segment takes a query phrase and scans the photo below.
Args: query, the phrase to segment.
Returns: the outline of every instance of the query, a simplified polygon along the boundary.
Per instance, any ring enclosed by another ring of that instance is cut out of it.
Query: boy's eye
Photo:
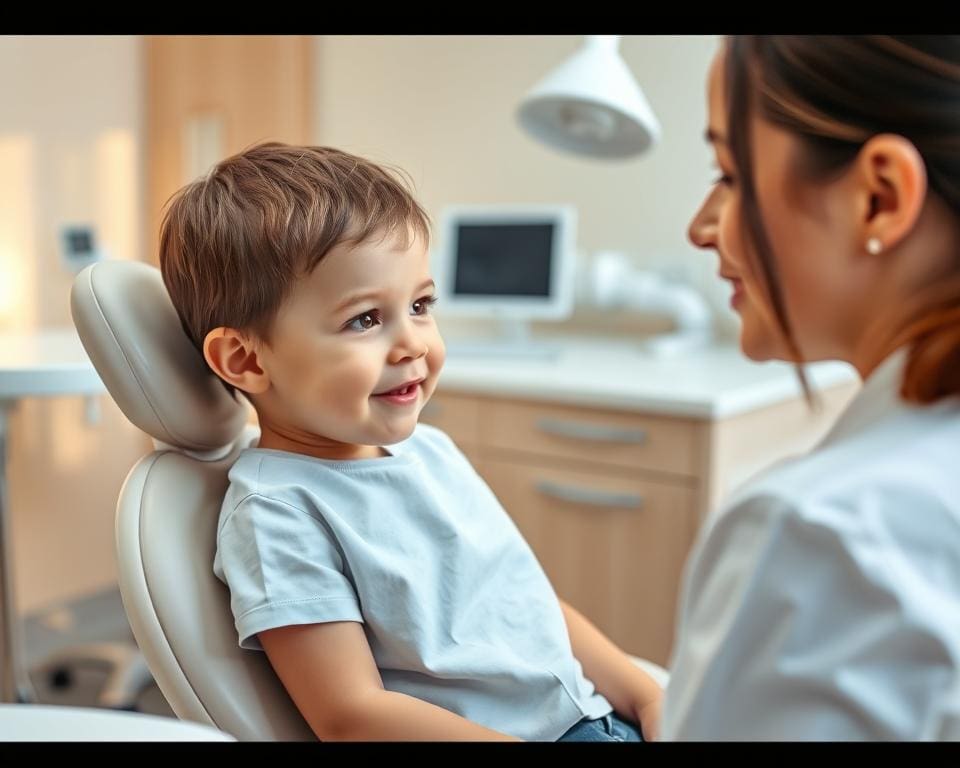
[[[363,331],[369,330],[380,323],[380,314],[378,310],[371,310],[355,317],[348,322],[345,327],[350,330]]]
[[[429,313],[431,307],[437,303],[437,296],[430,296],[428,297],[422,297],[415,301],[411,306],[414,315],[425,315]]]

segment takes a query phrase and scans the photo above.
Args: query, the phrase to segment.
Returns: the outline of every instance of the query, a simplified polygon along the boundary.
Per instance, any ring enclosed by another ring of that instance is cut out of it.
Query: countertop
[[[68,395],[90,395],[106,393],[106,389],[88,357],[74,327],[44,329],[32,332],[0,332],[0,400],[24,397]]]
[[[554,357],[527,358],[517,355],[456,353],[452,344],[438,385],[438,393],[462,393],[537,400],[556,403],[638,411],[715,420],[732,417],[801,396],[802,391],[793,365],[782,362],[755,363],[746,358],[737,346],[730,344],[714,345],[656,357],[638,343],[579,339],[560,342]],[[844,362],[824,362],[804,365],[813,389],[823,389],[860,380],[855,369]]]

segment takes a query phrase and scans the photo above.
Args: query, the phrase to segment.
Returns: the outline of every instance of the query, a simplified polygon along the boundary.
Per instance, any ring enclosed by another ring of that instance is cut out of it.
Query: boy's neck
[[[285,451],[322,459],[346,461],[390,456],[390,453],[380,446],[358,445],[332,441],[316,435],[288,435],[279,433],[268,424],[261,423],[261,435],[257,448]]]

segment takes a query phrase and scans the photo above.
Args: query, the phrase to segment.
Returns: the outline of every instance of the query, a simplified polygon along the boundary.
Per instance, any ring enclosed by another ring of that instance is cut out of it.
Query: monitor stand
[[[529,323],[523,320],[509,319],[500,319],[500,334],[493,337],[477,339],[449,340],[446,344],[447,355],[458,359],[477,358],[499,358],[524,359],[540,361],[558,359],[562,350],[562,345],[557,342],[531,338]]]

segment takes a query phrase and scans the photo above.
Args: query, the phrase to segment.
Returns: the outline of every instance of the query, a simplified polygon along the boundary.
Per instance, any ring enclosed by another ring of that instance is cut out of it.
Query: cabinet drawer
[[[420,414],[420,421],[435,426],[445,432],[460,446],[473,446],[479,441],[479,401],[472,397],[435,392]]]
[[[624,650],[666,665],[672,645],[674,616],[682,570],[694,532],[694,491],[679,483],[647,481],[588,472],[573,472],[484,458],[478,468],[535,553],[558,595],[587,616]]]
[[[484,405],[479,427],[482,446],[508,450],[514,450],[573,460],[592,465],[669,472],[691,476],[697,474],[697,426],[693,421],[676,418],[656,417],[604,410],[503,401]]]

